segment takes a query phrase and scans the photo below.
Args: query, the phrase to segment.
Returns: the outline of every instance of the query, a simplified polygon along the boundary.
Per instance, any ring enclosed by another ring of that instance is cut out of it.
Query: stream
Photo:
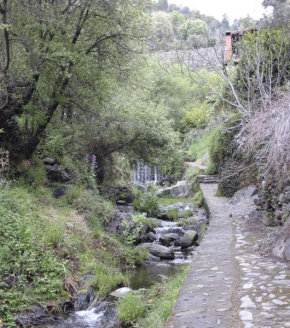
[[[176,203],[162,208],[163,213],[173,209],[178,209],[179,221],[185,222],[173,222],[168,220],[163,215],[155,219],[157,228],[150,231],[151,239],[148,240],[149,233],[147,231],[147,239],[142,246],[162,247],[171,254],[171,259],[160,259],[161,256],[157,257],[150,254],[148,260],[144,262],[141,266],[137,267],[130,279],[130,288],[134,290],[145,288],[149,288],[154,284],[165,280],[178,274],[183,266],[190,264],[194,260],[196,246],[181,249],[182,240],[187,230],[196,230],[199,234],[199,243],[202,237],[202,231],[205,225],[208,224],[208,219],[205,214],[204,210],[194,208],[193,203]],[[95,301],[92,293],[87,296],[89,306],[82,307],[80,311],[70,312],[67,317],[61,318],[56,324],[41,326],[47,328],[111,328],[118,327],[118,321],[116,309],[116,298],[111,296],[105,301],[99,302]],[[155,184],[162,179],[162,175],[156,167],[152,168],[138,164],[134,173],[134,184],[140,183],[144,185],[149,182]],[[187,185],[180,183],[175,186],[171,187],[170,193],[174,192],[179,194],[172,197],[188,197],[187,192]],[[117,208],[121,215],[122,219],[132,215],[133,211],[133,206],[118,204]],[[183,214],[191,210],[193,220],[187,221],[183,218]]]
[[[181,250],[181,246],[175,246],[175,240],[166,246],[174,252],[175,258],[170,260],[162,260],[154,256],[149,256],[149,259],[136,269],[131,277],[130,286],[134,291],[143,288],[148,288],[157,282],[160,282],[176,275],[180,272],[180,268],[185,265],[190,264],[194,259],[196,251],[193,246],[187,250]],[[107,301],[94,303],[85,310],[73,312],[56,324],[44,327],[48,328],[111,328],[118,327],[116,309],[115,304],[116,298],[110,297]],[[178,235],[181,240],[186,231],[192,229],[192,226],[188,226],[180,227],[177,222],[168,221],[156,219],[158,223],[159,227],[153,230],[158,239],[152,244],[165,245],[162,241],[162,236],[170,234]],[[205,214],[203,210],[197,210],[193,208],[192,204],[181,204],[181,210],[190,206],[194,213],[196,220],[195,226],[197,231],[204,223],[208,223]],[[169,206],[171,209],[174,205]]]

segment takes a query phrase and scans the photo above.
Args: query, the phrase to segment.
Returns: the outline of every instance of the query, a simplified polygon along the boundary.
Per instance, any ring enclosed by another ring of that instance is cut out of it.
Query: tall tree
[[[160,12],[156,12],[152,15],[152,19],[153,49],[156,50],[167,50],[171,48],[174,37],[173,25],[172,25],[169,14],[159,11]]]
[[[230,29],[230,25],[228,16],[225,14],[224,13],[221,23],[221,28],[225,31],[229,30]]]
[[[122,66],[133,54],[142,51],[141,46],[146,33],[144,27],[146,20],[144,9],[145,4],[141,5],[139,0],[96,1],[90,0],[79,1],[75,0],[43,1],[33,0],[0,0],[0,13],[2,36],[0,43],[0,132],[0,145],[11,151],[12,158],[28,158],[35,150],[44,134],[47,127],[57,112],[61,108],[65,111],[71,92],[79,92],[71,88],[81,71],[88,73],[94,72],[96,81],[100,71],[113,67],[122,72]],[[96,94],[101,87],[97,82],[95,86]],[[67,115],[69,120],[69,108]]]
[[[169,8],[168,1],[166,0],[158,0],[156,7],[157,10],[166,11],[168,11],[168,6]]]
[[[264,0],[263,3],[264,7],[273,7],[273,11],[272,24],[276,27],[287,26],[289,25],[290,15],[290,1],[288,0]]]

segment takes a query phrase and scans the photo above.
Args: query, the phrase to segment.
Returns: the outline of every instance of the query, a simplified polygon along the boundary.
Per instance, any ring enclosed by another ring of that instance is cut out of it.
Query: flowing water
[[[105,302],[99,302],[97,305],[93,306],[86,310],[78,311],[72,313],[66,318],[56,325],[50,326],[43,326],[43,328],[112,328],[117,327],[117,316],[114,303]]]
[[[195,251],[187,252],[181,252],[181,248],[173,245],[169,247],[175,252],[175,260],[160,260],[156,258],[146,261],[142,266],[138,267],[131,277],[130,283],[130,287],[135,290],[142,288],[148,288],[156,283],[176,275],[180,272],[180,268],[185,265],[191,263],[195,255]],[[73,312],[66,318],[56,325],[52,326],[44,326],[48,328],[113,328],[118,326],[117,321],[116,308],[114,302],[102,302],[98,303],[85,310]],[[158,238],[157,243],[160,243],[159,238],[163,235],[169,233],[177,233],[181,238],[185,232],[176,222],[171,222],[160,220],[158,220],[160,225],[155,231]]]
[[[182,252],[180,247],[171,246],[170,248],[174,251],[175,255],[175,260],[160,260],[146,261],[143,265],[136,269],[130,280],[132,289],[148,288],[157,282],[161,281],[167,277],[171,277],[177,275],[180,271],[180,267],[191,263],[194,258],[195,252]],[[184,230],[175,222],[168,221],[158,220],[160,224],[160,227],[154,229],[159,240],[162,235],[170,233],[177,233],[181,237],[185,234]]]
[[[133,172],[133,182],[134,184],[143,183],[145,184],[152,183],[156,184],[161,181],[162,177],[162,173],[160,169],[157,166],[151,167],[141,162],[138,162]]]
[[[180,246],[175,246],[173,241],[168,247],[174,251],[175,256],[174,260],[161,260],[158,258],[150,256],[148,261],[145,261],[142,266],[137,268],[131,277],[130,283],[130,287],[135,290],[143,288],[148,288],[157,282],[160,282],[178,274],[182,266],[192,263],[195,256],[195,251],[183,252]],[[81,311],[77,311],[70,314],[59,323],[53,326],[45,326],[45,328],[107,328],[111,328],[118,327],[118,323],[116,310],[115,299],[111,299],[111,302],[99,302],[92,305],[87,309]],[[185,233],[183,228],[179,226],[177,222],[173,222],[155,219],[158,223],[158,228],[155,228],[155,233],[158,239],[153,243],[162,244],[161,239],[164,235],[173,233],[178,235],[180,241]],[[156,182],[161,178],[161,174],[156,167],[152,169],[139,163],[134,174],[134,181],[143,183]],[[194,211],[192,204],[185,204],[180,203],[164,207],[165,212],[172,207],[176,206],[181,213],[189,209]],[[207,220],[204,215],[197,215],[197,220],[201,226]]]

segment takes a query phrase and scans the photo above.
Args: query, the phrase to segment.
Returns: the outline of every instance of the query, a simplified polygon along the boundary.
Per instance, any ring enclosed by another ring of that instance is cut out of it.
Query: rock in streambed
[[[142,248],[146,249],[151,254],[160,258],[161,259],[168,259],[170,260],[175,258],[175,256],[173,250],[161,245],[148,243],[144,243],[146,244],[142,244]]]

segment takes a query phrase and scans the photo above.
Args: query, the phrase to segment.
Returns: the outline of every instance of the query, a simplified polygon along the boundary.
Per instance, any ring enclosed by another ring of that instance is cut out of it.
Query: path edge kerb
[[[174,310],[178,300],[182,291],[182,288],[185,282],[191,273],[191,269],[194,264],[194,259],[191,264],[189,264],[188,272],[187,273],[182,284],[179,292],[173,307],[172,310],[171,314],[168,317],[164,323],[163,328],[173,328],[169,320],[175,316]],[[207,227],[210,225],[212,214],[205,195],[201,188],[200,188],[201,194],[202,192],[203,202],[203,206],[205,210],[207,218],[208,218],[208,223]],[[206,229],[202,236],[201,242],[200,245],[201,246],[205,236],[206,236],[208,229]],[[199,185],[200,186],[201,184],[202,183],[198,183]]]

